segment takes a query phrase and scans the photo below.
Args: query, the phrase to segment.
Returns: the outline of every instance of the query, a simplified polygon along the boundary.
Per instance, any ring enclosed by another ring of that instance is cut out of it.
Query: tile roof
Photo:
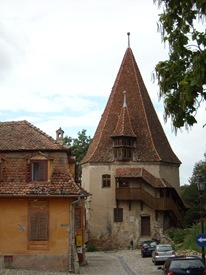
[[[63,154],[70,158],[70,160],[74,161],[70,155],[70,148],[59,144],[58,142],[35,126],[24,120],[22,121],[0,122],[0,154],[5,155],[6,154],[10,155],[13,151],[21,152],[21,154],[35,152],[45,157],[47,152],[59,152],[60,155]],[[11,177],[7,177],[5,181],[0,181],[0,196],[46,196],[50,197],[55,196],[87,196],[90,194],[75,182],[69,170],[70,169],[65,169],[61,166],[58,171],[53,169],[50,181],[34,181],[28,182],[20,177],[16,176],[15,180]],[[5,161],[4,157],[0,158]]]
[[[116,127],[119,122],[120,123],[121,116],[123,118],[122,110],[123,98],[123,91],[127,91],[127,106],[129,119],[126,120],[131,122],[130,132],[133,131],[136,138],[136,147],[134,150],[134,161],[158,161],[177,164],[179,165],[181,162],[174,153],[168,141],[154,108],[142,78],[131,48],[128,47],[126,51],[123,59],[108,101],[89,148],[81,164],[88,162],[114,162],[112,136],[117,133],[121,133],[121,128],[119,125],[117,130]],[[123,130],[121,134],[125,134]]]
[[[130,116],[128,108],[125,102],[123,106],[117,122],[116,127],[114,131],[111,136],[112,137],[122,136],[131,137],[136,137],[136,136],[133,130],[130,118]],[[126,93],[125,91],[124,93]]]
[[[116,168],[115,177],[118,178],[142,178],[151,185],[156,188],[161,187],[168,187],[175,188],[169,184],[164,178],[157,178],[147,171],[146,169],[142,168],[118,168],[117,170]]]
[[[51,182],[40,181],[24,182],[1,182],[0,185],[0,196],[49,196],[47,197],[57,196],[61,197],[62,196],[87,196],[90,194],[87,192],[80,186],[76,183],[74,181],[71,174],[68,171],[64,173],[54,172],[53,173],[51,178]]]
[[[17,151],[24,150],[53,150],[51,149],[58,150],[65,150],[66,148],[67,147],[61,145],[54,139],[24,119],[23,121],[0,122],[0,150],[19,150]],[[66,149],[69,150],[69,148]]]

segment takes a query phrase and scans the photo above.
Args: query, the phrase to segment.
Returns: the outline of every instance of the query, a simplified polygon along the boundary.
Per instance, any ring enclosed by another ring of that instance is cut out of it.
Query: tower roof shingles
[[[126,121],[131,123],[131,127],[127,125],[130,130],[130,135],[132,130],[137,139],[134,151],[134,161],[159,161],[180,164],[180,161],[174,153],[169,143],[158,118],[142,78],[131,48],[127,48],[108,101],[92,141],[82,163],[91,162],[111,162],[114,160],[113,155],[113,145],[111,136],[122,133],[124,136],[126,133],[126,125],[123,129],[116,125],[124,122],[123,118],[129,117]],[[122,109],[122,95],[123,91],[127,91],[127,105],[125,110]],[[124,111],[126,113],[120,113]]]

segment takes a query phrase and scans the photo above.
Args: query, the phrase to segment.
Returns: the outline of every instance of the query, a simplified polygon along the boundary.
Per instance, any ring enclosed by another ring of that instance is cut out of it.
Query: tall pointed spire
[[[112,136],[114,136],[114,130],[119,122],[122,110],[122,91],[127,91],[127,102],[126,102],[128,114],[127,114],[131,123],[131,128],[134,132],[136,139],[136,145],[133,156],[133,161],[154,161],[180,164],[179,160],[172,150],[165,134],[156,113],[142,78],[131,49],[132,48],[128,47],[126,51],[109,98],[106,106],[92,141],[86,155],[81,163],[90,162],[114,162],[113,151]],[[128,33],[128,46],[129,46],[129,35]]]
[[[128,37],[128,48],[130,48],[130,32],[127,33]]]

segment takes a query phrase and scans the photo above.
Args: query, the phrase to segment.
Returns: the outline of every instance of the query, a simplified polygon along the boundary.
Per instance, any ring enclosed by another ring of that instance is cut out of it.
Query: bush
[[[97,251],[97,250],[94,244],[90,243],[87,243],[86,252],[92,252]]]
[[[188,233],[187,230],[179,229],[173,229],[173,230],[169,232],[169,236],[173,241],[176,244],[180,244],[184,242],[185,237]]]
[[[169,232],[169,236],[172,240],[174,243],[175,248],[179,250],[191,250],[199,252],[201,252],[201,250],[200,246],[197,245],[196,241],[196,237],[200,234],[201,230],[200,228],[200,224],[195,224],[191,227],[193,228],[183,229],[174,229]]]

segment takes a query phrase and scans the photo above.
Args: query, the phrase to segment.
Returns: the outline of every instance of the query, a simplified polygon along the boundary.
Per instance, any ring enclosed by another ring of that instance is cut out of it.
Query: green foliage
[[[195,164],[193,171],[192,177],[189,179],[190,185],[181,186],[180,191],[180,195],[182,199],[186,204],[189,208],[185,215],[185,225],[186,227],[190,227],[195,223],[197,223],[200,219],[200,194],[197,188],[197,186],[196,182],[199,175],[202,175],[206,181],[206,159],[200,161]],[[203,196],[203,201],[206,202],[206,187],[202,194]],[[205,216],[205,211],[203,211],[203,216]]]
[[[80,184],[81,178],[81,168],[80,163],[85,155],[88,149],[90,143],[92,139],[91,138],[91,137],[86,135],[86,130],[84,129],[80,132],[78,132],[78,137],[76,138],[74,138],[66,136],[64,138],[64,145],[71,147],[72,155],[75,156],[76,156],[76,160],[78,173],[78,181]]]
[[[201,252],[201,248],[197,245],[196,241],[196,237],[201,233],[200,224],[194,224],[192,228],[189,232],[185,237],[183,247],[181,248],[185,249],[189,249],[194,250],[200,252]]]
[[[86,252],[93,252],[97,251],[97,250],[94,244],[92,243],[87,243]]]
[[[72,151],[72,155],[76,156],[76,159],[79,164],[85,155],[88,149],[89,145],[91,141],[91,137],[86,135],[86,130],[84,129],[80,132],[78,132],[78,137],[76,138],[74,138],[66,136],[64,138],[64,145],[71,146]]]
[[[173,241],[175,244],[179,244],[183,243],[186,235],[187,233],[188,235],[188,231],[187,230],[183,230],[178,228],[176,229],[175,229],[169,232],[169,236]]]
[[[174,229],[169,232],[169,235],[173,242],[174,242],[174,246],[176,250],[193,250],[199,252],[201,252],[201,248],[197,245],[196,240],[196,238],[201,232],[200,224],[198,223],[193,225],[192,228],[184,229]]]
[[[195,114],[200,105],[200,102],[206,100],[206,93],[205,89],[206,79],[206,41],[204,20],[206,13],[206,4],[205,0],[154,0],[154,3],[158,3],[158,7],[163,7],[163,11],[159,16],[159,20],[158,29],[161,33],[163,41],[169,43],[169,59],[165,61],[161,61],[156,65],[155,70],[154,78],[157,78],[160,89],[159,96],[163,99],[165,112],[164,117],[166,121],[168,117],[171,117],[174,129],[191,126],[196,123]]]

